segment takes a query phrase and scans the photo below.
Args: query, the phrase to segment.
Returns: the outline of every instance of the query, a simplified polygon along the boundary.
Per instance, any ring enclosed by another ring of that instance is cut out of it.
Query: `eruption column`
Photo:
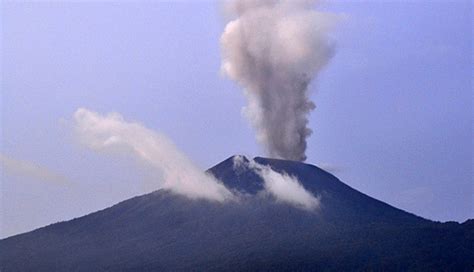
[[[312,9],[315,1],[288,0],[284,1],[268,0],[254,1],[234,1],[228,3],[228,9],[234,17],[226,26],[221,38],[222,56],[223,54],[222,67],[224,73],[237,82],[244,88],[249,103],[244,109],[244,113],[256,130],[258,140],[264,147],[269,156],[292,160],[304,161],[306,157],[305,152],[307,144],[306,139],[313,132],[308,127],[308,114],[315,106],[308,96],[308,85],[327,63],[334,53],[334,47],[327,34],[336,20],[335,15],[319,12]]]

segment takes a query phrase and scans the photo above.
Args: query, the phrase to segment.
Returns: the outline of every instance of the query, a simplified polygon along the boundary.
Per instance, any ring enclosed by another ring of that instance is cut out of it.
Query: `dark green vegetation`
[[[234,169],[231,158],[208,170],[230,187],[246,194],[239,203],[214,203],[202,200],[195,201],[161,190],[124,201],[112,207],[71,221],[54,224],[31,232],[11,237],[0,241],[0,268],[1,272],[18,271],[228,271],[447,271],[472,271],[474,267],[474,219],[461,224],[452,222],[446,223],[433,222],[395,208],[365,195],[349,187],[330,174],[312,165],[289,161],[255,158],[259,163],[270,165],[274,170],[281,171],[297,176],[306,189],[321,197],[321,209],[316,212],[309,212],[276,202],[269,197],[258,193],[262,188],[262,181],[252,170],[245,167]]]

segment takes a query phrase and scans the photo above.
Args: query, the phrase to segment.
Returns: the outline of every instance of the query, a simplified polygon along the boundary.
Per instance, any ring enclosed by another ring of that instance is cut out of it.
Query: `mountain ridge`
[[[198,270],[213,271],[232,270],[259,271],[263,270],[286,271],[333,271],[350,270],[423,271],[430,270],[471,271],[474,266],[474,220],[469,220],[464,223],[437,223],[398,209],[355,190],[343,183],[333,175],[315,166],[298,162],[256,157],[255,162],[269,166],[276,171],[296,176],[304,188],[314,194],[321,196],[321,209],[312,213],[277,201],[266,195],[257,193],[263,188],[261,178],[250,167],[235,168],[233,156],[207,170],[229,188],[241,192],[243,197],[239,201],[220,203],[204,200],[191,200],[163,189],[123,201],[111,207],[68,221],[54,224],[26,233],[0,240],[0,271],[157,271],[188,271]]]

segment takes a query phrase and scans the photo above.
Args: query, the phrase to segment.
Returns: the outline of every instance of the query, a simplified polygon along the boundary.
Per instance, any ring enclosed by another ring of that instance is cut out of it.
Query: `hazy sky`
[[[2,1],[1,96],[1,154],[2,166],[1,193],[2,237],[29,230],[57,221],[69,219],[104,208],[127,198],[156,189],[155,177],[136,161],[124,155],[106,155],[93,152],[78,144],[72,133],[73,114],[80,106],[102,113],[117,111],[130,121],[136,121],[167,136],[198,165],[205,169],[234,154],[263,155],[254,138],[254,132],[240,112],[246,101],[239,87],[220,73],[220,57],[219,38],[224,28],[221,5],[215,2],[188,1],[174,2],[16,2]],[[344,16],[333,36],[337,44],[336,55],[310,88],[317,107],[310,116],[310,126],[314,132],[308,141],[307,162],[326,168],[350,186],[390,204],[430,219],[463,221],[474,216],[473,119],[472,5],[470,1],[373,2],[326,2],[322,8]]]

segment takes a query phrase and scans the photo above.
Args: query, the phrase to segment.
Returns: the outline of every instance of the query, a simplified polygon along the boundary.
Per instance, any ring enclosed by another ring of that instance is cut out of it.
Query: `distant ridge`
[[[343,183],[333,175],[315,166],[298,162],[257,157],[256,162],[297,177],[305,189],[321,197],[321,209],[317,212],[308,212],[274,200],[258,193],[263,189],[263,180],[246,163],[234,168],[235,155],[207,170],[230,188],[244,195],[241,201],[229,203],[215,203],[203,200],[191,200],[164,190],[132,198],[106,209],[70,221],[58,223],[26,233],[0,240],[0,271],[11,271],[471,271],[474,267],[474,219],[461,224],[453,222],[441,223],[430,221],[391,206],[357,191]],[[248,163],[248,158],[238,157]]]

